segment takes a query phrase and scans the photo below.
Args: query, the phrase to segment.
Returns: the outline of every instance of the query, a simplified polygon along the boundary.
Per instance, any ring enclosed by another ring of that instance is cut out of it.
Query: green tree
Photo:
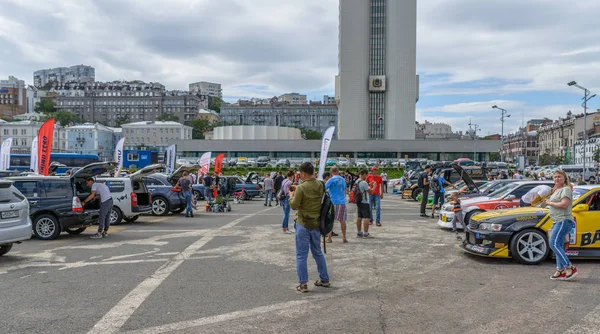
[[[491,153],[490,154],[490,161],[499,161],[500,159],[500,154],[497,152],[493,152]]]
[[[593,159],[595,162],[599,162],[600,160],[600,147],[596,149],[593,155]]]
[[[193,128],[192,137],[194,139],[205,139],[204,134],[204,133],[214,130],[212,129],[220,124],[217,122],[209,122],[208,120],[204,119],[195,119],[188,124]]]
[[[55,111],[57,112],[52,112],[44,113],[44,116],[39,119],[43,122],[44,122],[49,119],[54,118],[56,122],[62,126],[66,126],[70,124],[71,123],[77,123],[81,122],[77,115],[67,111]]]
[[[129,115],[126,114],[120,117],[115,121],[115,125],[116,127],[120,127],[124,124],[128,123],[129,121]]]
[[[163,115],[159,115],[156,119],[158,121],[170,121],[179,122],[179,117],[171,114],[161,114]]]
[[[55,104],[53,100],[45,99],[38,102],[37,101],[34,107],[34,112],[39,113],[49,113],[54,112],[56,111]]]
[[[217,112],[218,113],[220,113],[221,107],[222,102],[220,98],[216,97],[209,96],[208,108]]]
[[[322,139],[322,133],[319,132],[319,131],[307,129],[300,129],[302,134],[302,137],[307,140],[318,140]]]

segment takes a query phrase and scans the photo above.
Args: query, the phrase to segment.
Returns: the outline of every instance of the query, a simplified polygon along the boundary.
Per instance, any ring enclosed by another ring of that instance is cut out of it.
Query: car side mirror
[[[572,212],[574,213],[583,212],[589,211],[589,205],[587,204],[579,204],[572,208]]]
[[[513,200],[517,197],[514,195],[509,195],[504,199],[507,200]]]

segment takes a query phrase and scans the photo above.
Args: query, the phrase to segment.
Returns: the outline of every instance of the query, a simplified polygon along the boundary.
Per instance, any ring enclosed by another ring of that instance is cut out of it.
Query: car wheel
[[[540,263],[546,259],[550,252],[548,240],[545,233],[539,231],[534,229],[526,229],[518,233],[511,239],[510,246],[511,255],[516,261],[522,264],[532,265]]]
[[[139,216],[133,216],[135,217],[124,218],[126,222],[131,223],[132,223],[138,220]]]
[[[196,202],[203,200],[204,200],[204,196],[199,192],[201,191],[193,191],[193,195]]]
[[[413,190],[411,197],[416,201],[418,201],[418,196],[424,191],[421,188],[417,188]]]
[[[114,206],[113,206],[111,211],[110,214],[110,225],[117,225],[121,223],[122,219],[122,214],[119,208]]]
[[[36,217],[33,224],[34,233],[37,239],[44,240],[52,240],[57,238],[61,232],[61,228],[59,223],[56,217],[52,215],[48,214],[43,214]]]
[[[594,178],[593,176],[589,178],[589,182],[592,183],[594,183],[596,181],[595,176]]]
[[[161,197],[157,197],[159,198],[154,198],[152,202],[152,213],[155,215],[159,216],[163,216],[167,215],[170,211],[169,203],[164,199]]]
[[[244,200],[250,200],[253,198],[249,196],[247,192],[244,192]]]
[[[464,223],[466,227],[468,225],[470,221],[473,216],[478,214],[484,212],[483,210],[475,210],[466,214],[465,218],[464,219]]]
[[[10,251],[12,247],[12,243],[10,244],[0,246],[0,256],[2,256],[9,252]]]
[[[72,235],[76,235],[80,234],[85,231],[87,227],[81,227],[79,228],[66,228],[65,230],[68,234]]]

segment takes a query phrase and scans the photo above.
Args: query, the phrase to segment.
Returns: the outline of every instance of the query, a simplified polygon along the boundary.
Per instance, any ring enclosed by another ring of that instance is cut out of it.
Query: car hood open
[[[469,175],[460,165],[456,164],[452,164],[452,168],[461,176],[461,178],[465,183],[471,192],[479,192],[479,189],[473,180]]]

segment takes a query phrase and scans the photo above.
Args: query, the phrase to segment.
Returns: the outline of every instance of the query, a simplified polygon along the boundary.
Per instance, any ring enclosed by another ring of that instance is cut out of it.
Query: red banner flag
[[[38,133],[38,162],[39,166],[38,169],[40,175],[48,176],[50,164],[54,129],[55,121],[54,119],[50,119],[43,124],[40,129]]]
[[[214,171],[216,175],[220,175],[222,168],[223,164],[224,154],[222,153],[217,156],[214,163]]]

